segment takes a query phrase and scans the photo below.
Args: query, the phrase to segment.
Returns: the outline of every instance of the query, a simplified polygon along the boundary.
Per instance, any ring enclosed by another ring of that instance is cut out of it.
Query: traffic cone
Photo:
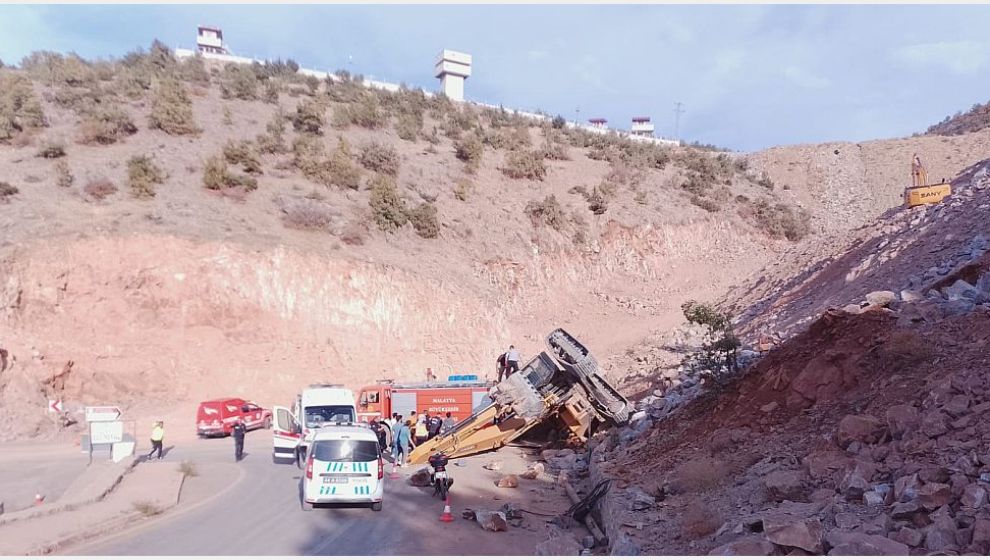
[[[397,471],[397,467],[398,461],[397,459],[393,461],[392,466],[393,464],[392,469],[390,475],[390,479],[399,479],[400,477],[399,473]]]
[[[44,500],[44,496],[43,496],[39,493],[35,495],[34,500],[34,505],[36,506],[40,506],[43,504]]]
[[[444,510],[439,520],[442,522],[453,522],[454,520],[451,510],[450,503],[449,494],[445,500]]]

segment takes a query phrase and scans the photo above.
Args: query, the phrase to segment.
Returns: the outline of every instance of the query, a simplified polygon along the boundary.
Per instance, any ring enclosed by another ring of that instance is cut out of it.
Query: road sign
[[[109,444],[118,443],[123,441],[123,421],[109,421],[107,422],[90,422],[90,440],[92,445],[99,444]]]
[[[110,422],[118,419],[121,414],[119,407],[115,406],[98,406],[94,407],[85,407],[85,422]]]
[[[59,399],[49,399],[48,404],[48,413],[57,413],[61,414],[63,411],[62,401]]]

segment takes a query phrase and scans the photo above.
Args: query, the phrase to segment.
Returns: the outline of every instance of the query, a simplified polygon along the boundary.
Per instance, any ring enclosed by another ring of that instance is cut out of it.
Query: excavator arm
[[[597,363],[587,349],[573,337],[561,329],[556,329],[546,340],[555,358],[543,351],[517,373],[498,384],[495,389],[492,404],[459,423],[446,435],[429,440],[412,451],[409,456],[410,463],[425,463],[431,455],[440,451],[453,458],[463,457],[497,449],[521,437],[538,426],[551,424],[570,439],[583,441],[597,428],[608,425],[621,425],[627,423],[631,409],[630,403],[600,375]]]

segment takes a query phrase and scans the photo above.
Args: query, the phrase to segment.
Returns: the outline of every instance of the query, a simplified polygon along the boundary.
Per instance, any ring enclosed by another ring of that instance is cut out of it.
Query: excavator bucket
[[[546,339],[553,356],[543,351],[519,371],[496,386],[492,404],[459,423],[446,435],[429,440],[412,451],[409,456],[410,463],[425,463],[432,454],[441,451],[454,459],[497,449],[521,437],[538,426],[553,423],[560,433],[567,433],[568,439],[582,441],[598,427],[611,424],[620,425],[627,423],[631,409],[630,403],[601,376],[595,359],[583,345],[563,330],[557,329]]]

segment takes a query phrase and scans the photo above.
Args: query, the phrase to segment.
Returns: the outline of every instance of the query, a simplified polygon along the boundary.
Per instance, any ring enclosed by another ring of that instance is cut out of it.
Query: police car
[[[365,504],[375,511],[381,511],[384,491],[384,466],[376,433],[366,426],[348,423],[340,423],[335,425],[325,426],[314,433],[307,449],[303,487],[303,510],[310,510],[314,505],[333,504]]]

